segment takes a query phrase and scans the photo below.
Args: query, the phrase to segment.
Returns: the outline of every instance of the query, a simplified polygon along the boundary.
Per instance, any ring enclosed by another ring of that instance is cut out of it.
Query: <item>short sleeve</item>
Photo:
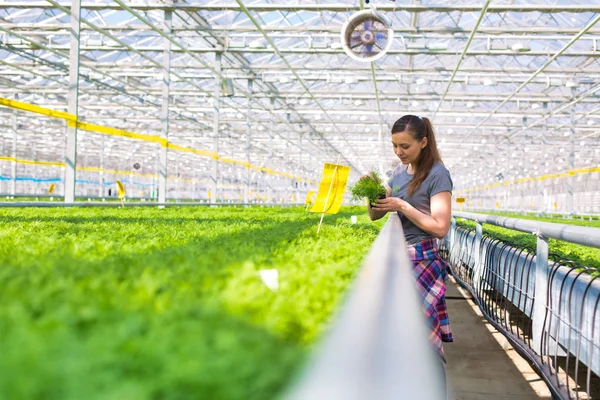
[[[439,193],[445,191],[452,192],[453,188],[453,183],[449,171],[445,168],[440,168],[432,177],[432,178],[429,190],[429,196],[430,198]]]
[[[393,183],[395,176],[402,172],[403,170],[403,164],[400,163],[397,167],[393,170],[391,175],[387,182],[388,186],[393,189]]]

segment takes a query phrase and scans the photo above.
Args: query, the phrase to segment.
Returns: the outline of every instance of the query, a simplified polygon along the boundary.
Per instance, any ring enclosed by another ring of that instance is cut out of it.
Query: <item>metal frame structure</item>
[[[451,230],[441,244],[440,253],[449,261],[453,276],[470,291],[483,314],[495,328],[504,334],[517,351],[534,365],[551,390],[554,398],[567,399],[596,398],[600,368],[600,338],[600,277],[595,269],[575,264],[571,261],[563,260],[549,252],[549,238],[596,248],[600,247],[600,229],[587,227],[524,220],[481,214],[457,212],[454,217],[476,221],[475,231],[458,226],[453,218]],[[535,249],[519,248],[485,235],[483,231],[483,223],[533,234],[537,237]]]
[[[57,193],[70,202],[75,195],[103,194],[115,179],[128,180],[137,197],[206,199],[233,198],[244,201],[257,198],[295,202],[319,180],[323,163],[339,159],[352,167],[352,180],[372,169],[390,171],[398,161],[388,145],[388,130],[396,119],[407,113],[430,117],[436,127],[438,143],[459,192],[510,181],[585,170],[597,179],[600,162],[600,109],[597,104],[600,93],[600,5],[590,1],[532,3],[525,1],[416,1],[409,4],[377,0],[371,2],[391,23],[395,37],[388,54],[370,65],[347,58],[339,42],[340,29],[350,15],[365,6],[360,1],[224,0],[146,1],[122,0],[0,0],[0,97],[75,115],[80,121],[166,139],[173,147],[160,147],[154,142],[90,132],[61,120],[0,107],[0,193],[38,193],[57,177]],[[574,212],[578,184],[565,184],[564,211]],[[177,146],[200,150],[196,152],[174,150]],[[140,171],[131,169],[137,161]]]

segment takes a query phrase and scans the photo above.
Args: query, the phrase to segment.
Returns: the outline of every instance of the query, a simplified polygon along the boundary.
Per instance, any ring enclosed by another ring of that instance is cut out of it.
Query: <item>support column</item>
[[[543,215],[548,211],[546,207],[546,192],[544,187],[545,183],[544,180],[539,180],[539,191],[540,205],[537,210]],[[545,153],[547,141],[546,134],[548,132],[547,127],[547,119],[544,122],[544,127],[542,133],[542,152],[540,153],[544,155],[541,167],[540,175],[546,175],[545,169],[547,161],[545,157],[546,153]],[[546,115],[548,108],[548,103],[544,101],[543,106],[543,114]]]
[[[100,198],[104,197],[104,162],[105,140],[105,136],[103,133],[101,136],[100,162],[99,181],[99,186],[98,195]]]
[[[299,134],[299,144],[298,163],[298,167],[297,172],[299,173],[300,172],[302,167],[303,167],[302,160],[302,142],[303,134],[301,131]],[[296,180],[295,182],[296,186],[296,199],[295,203],[300,203],[302,202],[301,195],[301,185],[300,181]]]
[[[549,276],[548,259],[548,239],[537,234],[536,260],[535,279],[535,301],[533,307],[532,317],[533,323],[532,329],[533,337],[533,350],[539,355],[544,354],[542,347],[544,330],[544,322],[546,318],[547,306],[548,274]]]
[[[473,272],[473,281],[472,285],[477,295],[481,295],[482,285],[481,278],[483,275],[484,258],[483,258],[481,253],[482,235],[482,225],[480,221],[476,221],[476,235],[473,252],[474,259]]]
[[[33,180],[31,183],[31,190],[30,194],[35,195],[37,191],[37,187],[42,185],[38,182],[37,183],[37,178],[38,180],[39,176],[38,172],[39,166],[36,162],[32,167],[33,171],[32,178],[33,176]],[[35,163],[37,160],[37,152],[35,142],[32,145],[32,154],[31,158]]]
[[[213,134],[214,152],[218,154],[219,152],[219,140],[220,118],[220,108],[221,86],[222,52],[215,53],[215,68],[217,72],[215,79],[214,106]],[[219,168],[218,159],[214,158],[212,162],[212,184],[210,203],[216,203],[217,197],[217,191],[219,179]]]
[[[171,42],[165,38],[163,42],[164,46],[163,51],[163,61],[162,98],[161,115],[162,135],[168,144],[169,130],[169,100],[170,78],[170,66]],[[163,204],[166,203],[168,150],[167,146],[161,146],[159,153],[158,196],[158,202]],[[172,23],[172,10],[164,10],[164,30],[167,35],[170,35]]]
[[[251,124],[252,104],[253,84],[253,80],[249,78],[248,83],[248,91],[249,95],[248,102],[248,111],[246,121],[246,161],[251,164],[251,144],[252,146],[251,137]],[[246,168],[246,175],[244,187],[244,194],[243,199],[244,203],[248,204],[249,202],[250,180],[251,172],[250,168]]]
[[[17,177],[16,173],[17,161],[16,163],[17,155],[17,130],[18,126],[17,121],[17,110],[13,109],[12,125],[13,135],[12,150],[11,155],[12,159],[11,168],[11,185],[10,194],[14,197],[16,194],[16,177]]]
[[[575,148],[575,142],[574,138],[575,134],[575,111],[574,106],[571,109],[571,118],[570,141],[569,170],[574,170]],[[569,175],[567,179],[568,180],[567,199],[567,213],[570,219],[572,217],[574,209],[574,200],[573,196],[574,186],[574,175]]]
[[[70,32],[69,71],[68,108],[68,112],[78,117],[78,97],[79,77],[80,55],[80,0],[71,0]],[[77,136],[77,126],[71,127],[67,126],[67,130],[65,160],[65,182],[64,203],[73,203],[75,200],[76,158]]]
[[[259,177],[262,177],[267,188],[267,198],[266,203],[276,203],[277,199],[273,199],[278,196],[279,191],[275,191],[275,195],[273,192],[273,184],[267,181],[271,179],[268,174],[264,175],[259,175]],[[271,120],[269,127],[271,137],[274,137],[275,126],[273,120]],[[272,160],[274,155],[273,153],[273,149],[272,145],[269,149],[269,155],[268,160]],[[275,99],[271,97],[270,102],[271,110],[275,109]],[[289,124],[290,116],[288,112],[287,118]],[[266,166],[266,163],[263,162],[263,166]]]

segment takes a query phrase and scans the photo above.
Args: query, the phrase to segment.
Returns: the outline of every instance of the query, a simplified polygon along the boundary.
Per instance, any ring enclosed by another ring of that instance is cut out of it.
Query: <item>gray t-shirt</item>
[[[398,197],[406,201],[418,210],[428,215],[431,215],[430,202],[431,197],[441,192],[446,191],[452,192],[453,185],[449,171],[439,162],[432,167],[431,171],[412,196],[409,197],[407,193],[409,183],[413,180],[413,175],[408,174],[406,170],[407,166],[400,164],[396,168],[388,182],[389,185],[392,189],[392,197]],[[420,229],[407,218],[399,213],[402,223],[406,240],[408,244],[413,244],[423,240],[433,238],[434,236]]]

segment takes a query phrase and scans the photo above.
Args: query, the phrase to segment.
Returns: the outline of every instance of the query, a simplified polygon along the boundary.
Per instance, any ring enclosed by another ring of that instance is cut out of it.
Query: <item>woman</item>
[[[387,197],[377,201],[373,207],[368,205],[370,220],[380,219],[388,212],[397,212],[400,217],[408,246],[409,256],[413,264],[413,270],[424,305],[424,309],[430,330],[430,339],[445,363],[442,342],[453,342],[445,300],[447,271],[445,261],[441,259],[437,251],[437,239],[442,239],[449,232],[451,213],[451,193],[453,185],[449,172],[443,165],[436,143],[432,125],[428,119],[406,114],[392,126],[392,140],[394,151],[401,161],[388,182]]]

